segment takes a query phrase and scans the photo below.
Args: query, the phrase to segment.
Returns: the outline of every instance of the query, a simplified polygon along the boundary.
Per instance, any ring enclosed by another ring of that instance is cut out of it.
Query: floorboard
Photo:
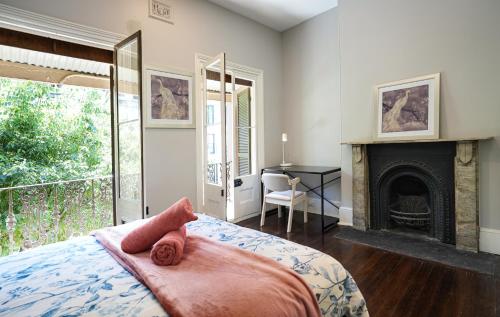
[[[267,215],[265,227],[260,228],[260,217],[253,217],[237,224],[265,232],[317,249],[334,257],[351,273],[366,299],[370,316],[414,316],[423,317],[427,316],[500,317],[500,277],[481,273],[395,253],[336,237],[341,227],[335,228],[322,235],[320,217],[314,214],[309,215],[309,222],[304,225],[301,212],[295,212],[292,233],[286,233],[286,215],[279,219],[276,213]]]
[[[495,294],[496,292],[496,308],[495,313],[496,311],[496,316],[500,316],[500,279],[496,279]]]

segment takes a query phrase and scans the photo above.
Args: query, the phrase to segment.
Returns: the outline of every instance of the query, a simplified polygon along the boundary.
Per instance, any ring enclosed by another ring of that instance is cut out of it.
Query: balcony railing
[[[0,188],[0,255],[7,255],[42,245],[64,240],[74,237],[84,235],[95,229],[113,225],[113,213],[112,202],[113,198],[112,181],[112,176],[101,177],[6,188]]]
[[[220,182],[220,175],[222,172],[222,167],[221,163],[209,163],[207,166],[207,171],[208,183],[213,184],[219,184]]]

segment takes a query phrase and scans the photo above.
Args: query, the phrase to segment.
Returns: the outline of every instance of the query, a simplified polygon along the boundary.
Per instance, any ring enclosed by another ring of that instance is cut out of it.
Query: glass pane
[[[206,140],[205,145],[207,158],[206,163],[207,183],[222,186],[222,174],[223,155],[225,155],[224,143],[222,139],[223,131],[222,132],[223,125],[222,114],[224,109],[220,108],[223,103],[221,99],[221,89],[220,74],[221,64],[218,62],[206,67],[205,85],[206,89],[205,94],[206,101],[205,118],[205,133]]]
[[[237,125],[236,129],[237,157],[238,158],[237,163],[236,170],[238,174],[237,176],[243,176],[252,174],[252,137],[253,129],[251,128],[251,109],[252,111],[251,102],[251,87],[237,86]]]
[[[138,40],[136,38],[117,50],[117,90],[118,94],[117,98],[118,140],[118,174],[119,198],[128,200],[141,201],[142,183],[141,125],[140,110],[140,65],[138,53]]]
[[[209,108],[214,109],[211,113],[212,117],[207,117],[207,123],[206,127],[207,133],[207,177],[208,183],[221,185],[221,161],[222,151],[221,128],[221,116],[220,101],[215,99],[213,95],[206,101],[209,102]]]

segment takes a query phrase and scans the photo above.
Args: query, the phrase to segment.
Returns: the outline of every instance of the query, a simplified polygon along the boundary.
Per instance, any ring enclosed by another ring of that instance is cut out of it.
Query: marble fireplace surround
[[[479,248],[479,193],[478,182],[479,176],[478,165],[479,161],[478,156],[478,141],[491,139],[491,137],[484,138],[448,139],[408,141],[367,141],[347,142],[343,143],[352,145],[353,200],[353,228],[365,231],[370,228],[370,210],[369,165],[367,144],[400,143],[439,142],[456,142],[456,156],[454,162],[455,186],[455,237],[457,249],[473,252],[478,252]]]

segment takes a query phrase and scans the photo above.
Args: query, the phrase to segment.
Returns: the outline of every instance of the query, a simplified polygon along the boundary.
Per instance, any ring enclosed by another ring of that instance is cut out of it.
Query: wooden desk
[[[307,189],[307,193],[313,193],[321,198],[321,211],[322,233],[336,226],[339,221],[339,218],[333,217],[334,221],[328,224],[325,224],[324,207],[324,202],[327,202],[336,208],[339,209],[338,205],[324,197],[324,186],[329,183],[340,179],[340,176],[334,178],[325,183],[323,178],[327,175],[341,171],[340,167],[307,166],[306,166],[300,165],[293,165],[289,167],[274,166],[261,169],[261,175],[265,172],[270,172],[286,174],[295,179],[297,173],[317,175],[320,175],[321,184],[313,188],[302,182],[300,183]],[[263,192],[263,185],[261,181],[261,204],[262,206]],[[316,191],[320,187],[320,194]]]

